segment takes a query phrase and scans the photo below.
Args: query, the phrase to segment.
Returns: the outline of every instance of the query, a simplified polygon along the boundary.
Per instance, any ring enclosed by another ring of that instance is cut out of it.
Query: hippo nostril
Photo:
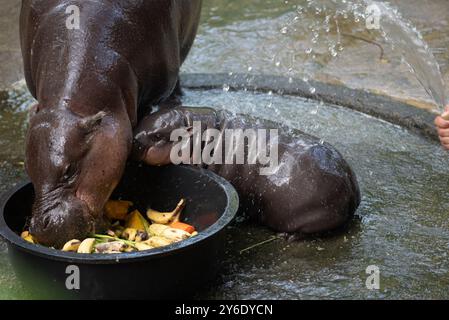
[[[43,230],[47,230],[49,227],[51,222],[51,218],[47,215],[43,218]]]

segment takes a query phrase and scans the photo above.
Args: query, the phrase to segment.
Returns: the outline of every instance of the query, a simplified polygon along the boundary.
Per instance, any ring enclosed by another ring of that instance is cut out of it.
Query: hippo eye
[[[163,140],[163,138],[164,138],[162,134],[158,133],[157,132],[154,136],[154,140],[157,142],[158,141]]]
[[[76,172],[75,167],[73,164],[67,164],[64,170],[63,178],[64,180],[68,180],[73,177],[73,176]]]

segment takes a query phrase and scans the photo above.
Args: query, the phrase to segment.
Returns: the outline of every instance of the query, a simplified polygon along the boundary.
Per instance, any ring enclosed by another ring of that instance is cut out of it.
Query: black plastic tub
[[[130,163],[120,184],[112,198],[131,200],[143,213],[150,206],[154,209],[172,211],[181,197],[187,200],[182,219],[190,224],[194,225],[199,232],[198,236],[169,246],[148,251],[108,255],[93,254],[87,255],[68,253],[37,245],[30,244],[20,238],[20,234],[30,214],[33,200],[33,187],[29,182],[23,183],[3,196],[0,203],[0,235],[8,242],[8,253],[17,276],[26,288],[35,298],[114,299],[169,299],[189,297],[216,278],[223,257],[225,245],[225,229],[234,217],[238,209],[238,197],[234,188],[225,180],[209,171],[185,166],[149,167]]]

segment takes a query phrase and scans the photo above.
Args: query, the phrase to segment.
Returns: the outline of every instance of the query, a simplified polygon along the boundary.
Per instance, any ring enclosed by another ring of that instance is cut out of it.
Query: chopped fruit
[[[128,213],[134,203],[128,201],[114,200],[108,201],[105,207],[106,216],[113,221],[111,221],[110,229],[103,234],[96,234],[91,238],[87,238],[82,241],[75,239],[69,241],[63,246],[62,251],[67,252],[76,252],[82,254],[90,254],[94,253],[107,254],[113,254],[128,253],[140,251],[145,251],[169,245],[196,236],[198,233],[193,226],[180,221],[180,216],[186,202],[183,198],[172,212],[160,212],[153,210],[148,210],[147,215],[152,222],[151,224],[138,210]],[[25,240],[31,243],[36,243],[32,236],[28,231],[24,231],[20,236]]]
[[[133,203],[129,201],[115,200],[110,200],[106,203],[105,208],[105,212],[107,217],[112,220],[124,220],[127,218],[128,214],[129,208],[133,206]]]
[[[88,238],[81,242],[77,251],[78,253],[89,254],[93,252],[96,239],[92,238]]]
[[[169,225],[169,226],[173,228],[182,230],[191,234],[194,232],[195,232],[195,228],[191,225],[177,221],[173,222]]]
[[[81,241],[76,239],[72,240],[71,240],[66,243],[63,248],[62,251],[69,252],[77,252],[81,244]]]
[[[35,242],[33,237],[28,231],[24,231],[23,233],[22,231],[21,238],[30,243],[34,244]]]
[[[151,209],[150,208],[147,212],[147,217],[154,223],[163,224],[167,224],[174,221],[178,221],[179,220],[179,216],[181,212],[185,206],[185,199],[181,199],[176,208],[171,212],[161,212]]]
[[[129,216],[125,224],[125,228],[132,228],[141,231],[145,231],[146,233],[149,227],[149,223],[138,210],[134,210]]]

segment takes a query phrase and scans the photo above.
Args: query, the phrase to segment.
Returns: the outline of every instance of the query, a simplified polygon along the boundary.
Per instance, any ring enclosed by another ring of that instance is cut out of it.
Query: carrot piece
[[[191,234],[191,233],[195,232],[195,228],[191,225],[177,221],[173,222],[172,222],[169,226],[173,228],[182,230],[187,232]]]

